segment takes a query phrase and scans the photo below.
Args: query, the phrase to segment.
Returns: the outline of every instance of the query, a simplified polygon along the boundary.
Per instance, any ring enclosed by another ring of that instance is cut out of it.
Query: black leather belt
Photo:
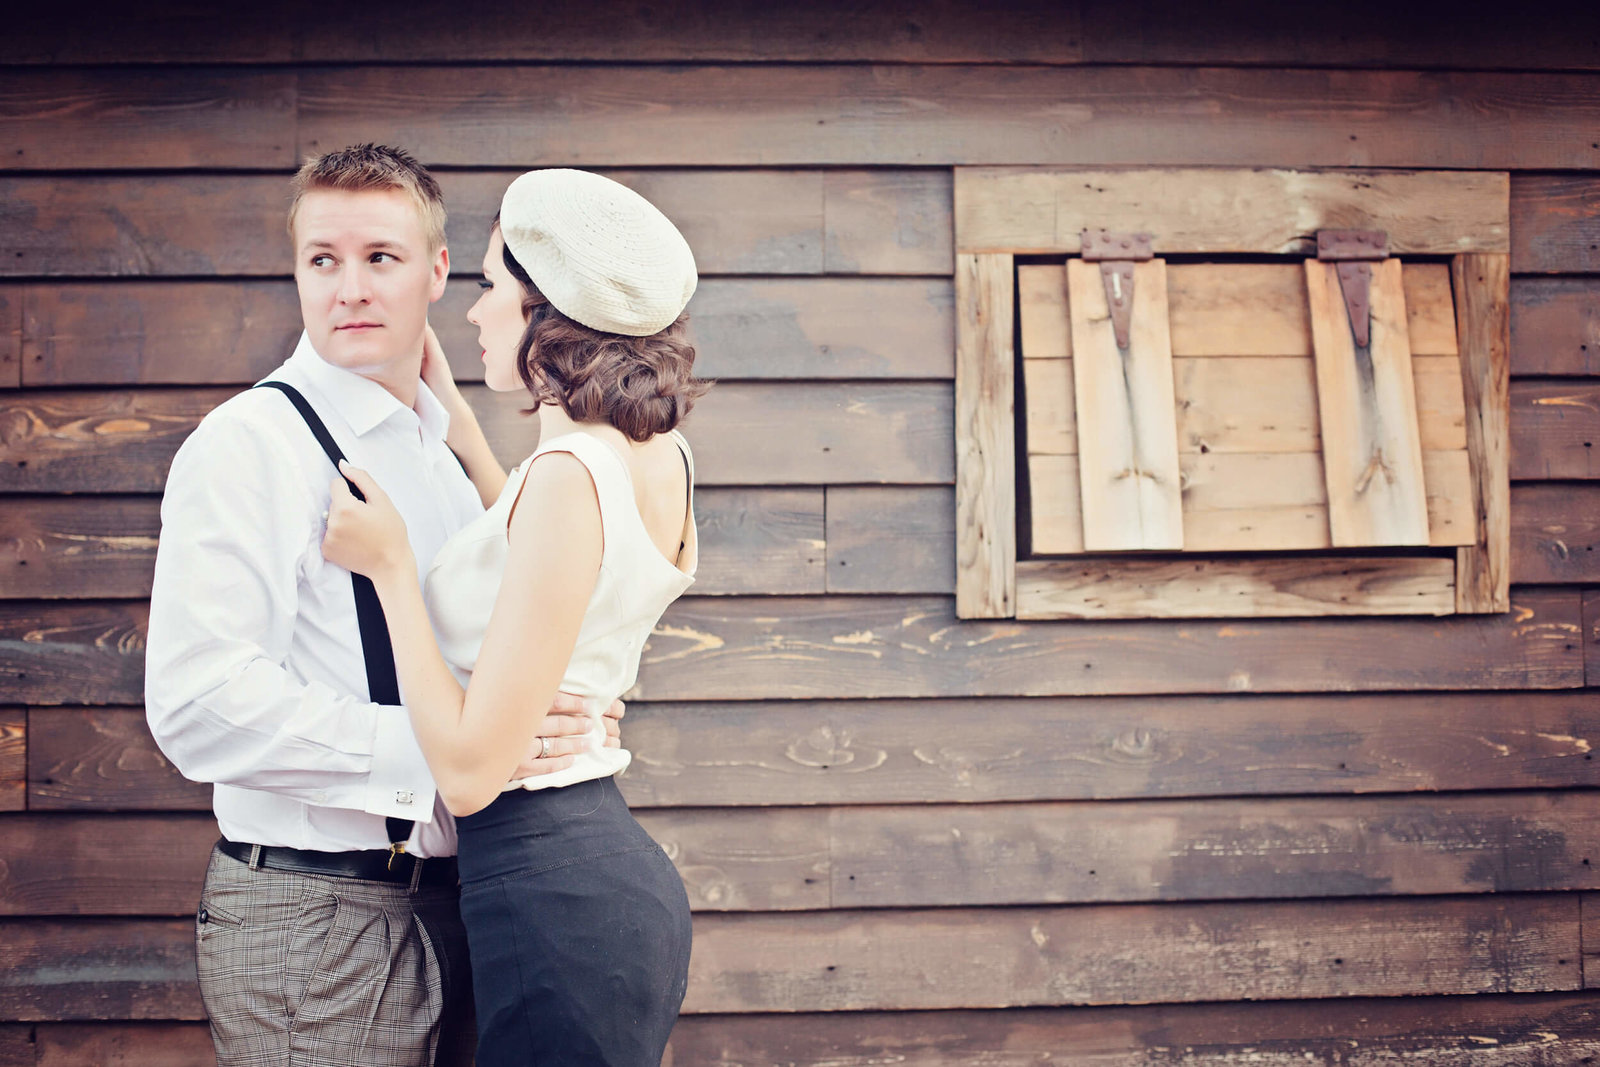
[[[330,852],[261,846],[254,862],[255,866],[267,869],[326,876],[429,886],[454,886],[459,883],[456,857],[422,858],[403,853],[393,854],[387,850],[369,850],[345,852]],[[249,864],[258,846],[221,839],[217,847],[222,853],[236,860]]]

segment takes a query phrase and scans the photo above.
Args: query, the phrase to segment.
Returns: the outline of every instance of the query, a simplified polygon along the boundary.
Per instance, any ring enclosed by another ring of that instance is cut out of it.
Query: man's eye
[[[311,258],[310,263],[313,267],[322,267],[332,263],[331,257],[325,254],[319,254]]]
[[[373,253],[370,261],[375,263],[394,260],[395,258],[392,254],[384,252]]]

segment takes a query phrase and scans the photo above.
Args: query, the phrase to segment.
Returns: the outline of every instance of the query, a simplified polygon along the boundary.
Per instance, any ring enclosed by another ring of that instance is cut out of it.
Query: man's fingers
[[[541,731],[541,736],[560,737],[585,733],[593,726],[587,716],[579,713],[554,713],[547,717]]]
[[[604,717],[613,720],[620,720],[625,714],[625,707],[624,702],[619,699],[613,701],[604,713]]]
[[[558,691],[551,705],[550,712],[557,714],[584,714],[586,710],[586,699],[574,694]]]

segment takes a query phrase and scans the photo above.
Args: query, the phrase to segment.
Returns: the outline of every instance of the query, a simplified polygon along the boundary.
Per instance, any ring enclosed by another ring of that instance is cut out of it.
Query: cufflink
[[[410,790],[397,790],[395,794],[395,802],[399,804],[406,805],[412,804],[414,800],[414,793]]]

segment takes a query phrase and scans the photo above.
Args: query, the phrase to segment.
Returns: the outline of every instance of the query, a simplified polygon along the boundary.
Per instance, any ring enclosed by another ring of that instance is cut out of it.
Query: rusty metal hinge
[[[1103,229],[1081,231],[1081,257],[1085,262],[1099,262],[1117,347],[1125,351],[1129,348],[1134,286],[1134,263],[1140,261],[1147,261],[1153,258],[1152,239],[1150,234],[1113,233]]]
[[[1363,348],[1370,347],[1370,301],[1372,262],[1386,259],[1389,255],[1386,231],[1322,230],[1317,233],[1318,261],[1334,262],[1356,346]]]

